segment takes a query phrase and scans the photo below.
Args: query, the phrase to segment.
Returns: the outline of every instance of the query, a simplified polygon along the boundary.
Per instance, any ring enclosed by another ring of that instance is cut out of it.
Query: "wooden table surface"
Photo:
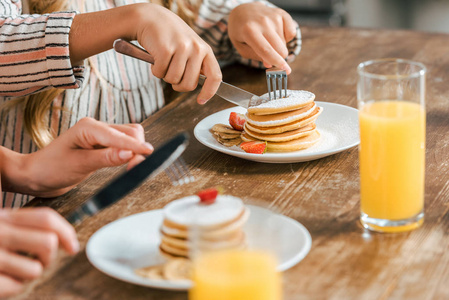
[[[310,232],[313,240],[311,250],[304,260],[284,273],[284,299],[449,299],[449,293],[449,151],[449,35],[406,31],[366,30],[342,28],[303,28],[303,50],[292,66],[293,71],[288,80],[289,89],[306,89],[316,94],[316,100],[338,103],[356,108],[356,68],[359,62],[375,58],[398,57],[420,61],[428,67],[427,88],[427,129],[425,223],[419,230],[398,234],[378,234],[365,231],[359,223],[359,180],[357,147],[332,156],[304,163],[270,164],[252,162],[223,154],[205,147],[193,138],[184,155],[191,172],[198,179],[195,183],[177,187],[171,186],[168,177],[163,173],[145,183],[127,197],[76,227],[83,251],[73,257],[63,254],[41,279],[31,283],[25,291],[14,299],[187,299],[187,293],[158,290],[129,284],[112,278],[95,269],[87,260],[84,248],[90,236],[104,225],[125,216],[162,207],[173,200],[212,186],[222,185],[227,193],[248,201],[256,199],[277,206],[282,213],[302,223]],[[144,122],[147,140],[157,147],[176,133],[186,129],[193,137],[193,129],[198,122],[209,115],[232,105],[217,97],[204,106],[196,105],[194,92],[182,95]],[[78,206],[122,169],[103,169],[62,197],[51,200],[35,200],[32,205],[49,205],[64,215]],[[266,93],[265,71],[232,65],[224,70],[224,80],[256,94]]]

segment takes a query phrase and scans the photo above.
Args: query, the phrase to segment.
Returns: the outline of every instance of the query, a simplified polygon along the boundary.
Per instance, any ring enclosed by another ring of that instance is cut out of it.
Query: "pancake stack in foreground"
[[[249,211],[244,205],[241,199],[235,197],[223,195],[219,195],[213,203],[201,203],[199,196],[191,196],[176,200],[170,203],[164,207],[164,219],[161,229],[161,238],[160,251],[164,254],[170,257],[188,257],[192,247],[192,237],[195,237],[195,245],[201,250],[214,250],[245,247],[245,237],[242,228],[249,216]]]
[[[310,147],[317,143],[320,138],[320,134],[316,128],[315,121],[321,113],[323,109],[314,103],[315,95],[311,92],[299,90],[299,91],[288,90],[287,97],[269,101],[268,94],[252,98],[246,116],[246,122],[244,128],[244,132],[241,137],[243,141],[247,142],[252,141],[266,141],[268,152],[284,152],[302,150]]]

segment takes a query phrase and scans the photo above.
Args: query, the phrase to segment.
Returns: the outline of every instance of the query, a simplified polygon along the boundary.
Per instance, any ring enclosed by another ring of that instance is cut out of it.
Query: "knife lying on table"
[[[251,93],[230,84],[223,82],[222,81],[216,93],[216,94],[222,98],[232,103],[243,107],[248,108],[251,97],[256,96]],[[114,41],[113,48],[119,53],[126,55],[145,61],[149,63],[154,64],[154,60],[153,56],[144,49],[128,41],[122,39],[118,39]],[[199,79],[199,84],[203,85],[206,78],[205,76],[200,74]]]
[[[118,176],[80,207],[69,215],[66,219],[72,224],[76,224],[82,221],[84,217],[91,216],[95,214],[99,211],[116,202],[132,191],[148,177],[153,176],[164,170],[174,162],[183,152],[187,146],[188,142],[188,134],[184,132],[179,134],[163,145],[156,150],[143,161],[126,172]]]

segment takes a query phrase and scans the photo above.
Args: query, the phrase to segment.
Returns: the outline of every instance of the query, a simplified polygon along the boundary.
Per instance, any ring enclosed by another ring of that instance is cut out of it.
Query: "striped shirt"
[[[0,0],[0,105],[17,97],[39,92],[54,87],[66,89],[63,93],[54,100],[48,114],[48,126],[58,136],[82,118],[88,116],[104,122],[120,124],[141,122],[164,105],[162,82],[153,75],[149,64],[117,53],[112,50],[101,53],[86,60],[83,65],[71,66],[68,43],[69,33],[73,19],[77,12],[92,12],[145,1],[141,0],[71,0],[71,11],[37,15],[22,15],[22,0]],[[232,45],[227,33],[227,19],[230,11],[237,6],[255,0],[204,0],[200,8],[198,17],[192,27],[212,48],[218,60],[228,62],[238,61],[245,64],[262,67],[261,63],[242,58]],[[0,139],[1,145],[21,153],[30,153],[38,149],[23,125],[23,106],[17,105],[11,111],[0,113]],[[18,194],[4,193],[2,207],[21,207],[31,198]],[[299,28],[296,37],[288,46],[292,54],[298,55],[301,45]]]

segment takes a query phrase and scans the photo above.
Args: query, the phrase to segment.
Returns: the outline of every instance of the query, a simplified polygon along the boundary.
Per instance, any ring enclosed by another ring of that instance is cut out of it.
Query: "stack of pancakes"
[[[161,238],[160,251],[165,255],[172,257],[188,257],[195,246],[195,251],[203,251],[245,247],[245,236],[242,228],[249,216],[249,211],[244,205],[241,199],[231,196],[219,195],[213,204],[201,204],[198,196],[192,196],[173,201],[164,207],[164,219],[161,228]]]
[[[243,141],[267,141],[267,151],[274,152],[280,152],[295,151],[308,148],[318,142],[320,138],[320,134],[316,128],[315,120],[321,113],[323,109],[317,106],[314,101],[315,97],[313,93],[301,90],[297,91],[288,90],[287,97],[269,101],[268,94],[252,98],[246,116],[246,121],[243,133],[241,137]]]

